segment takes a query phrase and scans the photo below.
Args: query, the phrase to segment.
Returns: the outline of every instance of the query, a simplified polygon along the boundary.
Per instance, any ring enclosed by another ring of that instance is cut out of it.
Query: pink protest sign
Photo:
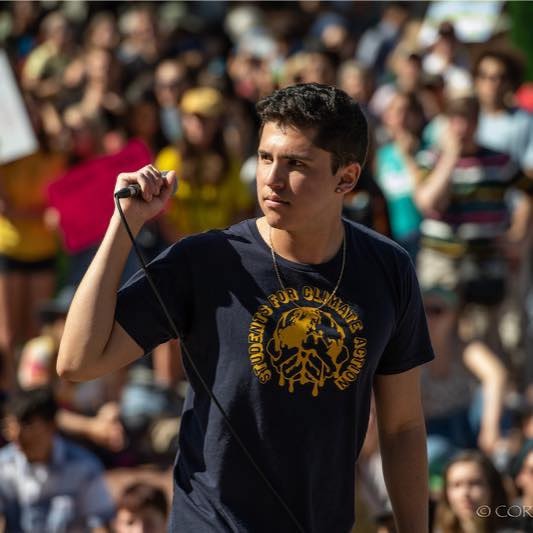
[[[60,218],[59,223],[64,239],[65,246],[68,252],[75,253],[100,242],[104,235],[114,208],[113,193],[117,175],[122,172],[135,171],[153,161],[152,155],[146,145],[141,140],[131,140],[120,153],[94,158],[71,169],[48,187],[48,193],[49,205],[58,211]]]

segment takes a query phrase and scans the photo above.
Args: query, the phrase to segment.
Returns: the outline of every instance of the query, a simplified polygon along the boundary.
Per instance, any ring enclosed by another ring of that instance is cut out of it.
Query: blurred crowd
[[[159,170],[177,170],[180,184],[167,209],[142,230],[137,243],[148,260],[177,239],[208,229],[225,227],[257,213],[254,184],[258,126],[253,104],[277,88],[306,81],[339,86],[360,103],[371,126],[371,149],[357,189],[346,198],[345,216],[394,239],[408,251],[416,265],[436,359],[423,369],[422,388],[428,435],[432,532],[533,531],[533,294],[531,288],[531,196],[533,189],[533,124],[524,83],[524,55],[513,48],[505,31],[477,46],[462,42],[451,20],[441,22],[433,44],[422,46],[418,37],[427,3],[373,2],[16,2],[3,2],[0,14],[0,41],[10,60],[40,148],[35,153],[0,165],[0,401],[4,409],[0,454],[0,517],[18,531],[85,530],[126,532],[141,524],[145,531],[165,531],[169,472],[177,447],[180,413],[187,386],[178,342],[169,342],[117,374],[82,384],[64,383],[55,375],[55,361],[70,300],[98,245],[73,252],[63,245],[59,213],[50,205],[46,187],[70,170],[98,157],[120,153],[132,138],[143,142]],[[374,416],[359,460],[358,531],[395,531],[382,474]],[[138,269],[135,257],[131,256],[125,278]],[[145,465],[157,473],[145,482]]]

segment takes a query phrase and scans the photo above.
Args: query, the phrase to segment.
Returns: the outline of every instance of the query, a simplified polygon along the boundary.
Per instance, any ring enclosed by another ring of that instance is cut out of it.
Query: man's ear
[[[341,193],[345,194],[353,190],[355,187],[361,174],[362,168],[360,164],[356,162],[354,162],[340,168],[337,174],[339,178],[335,191]]]

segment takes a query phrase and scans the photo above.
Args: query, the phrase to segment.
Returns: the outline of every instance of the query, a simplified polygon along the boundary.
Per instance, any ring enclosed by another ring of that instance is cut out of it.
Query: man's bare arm
[[[61,341],[57,363],[57,372],[61,377],[74,381],[82,381],[89,380],[114,371],[128,364],[142,355],[144,351],[124,330],[114,319],[117,292],[122,274],[131,246],[130,241],[116,211],[111,220],[103,242],[76,292],[67,317],[64,334]],[[120,175],[117,181],[117,189],[132,183],[140,183],[144,201],[129,199],[124,201],[124,210],[134,236],[138,233],[144,223],[159,212],[170,195],[175,177],[173,172],[169,173],[167,185],[160,177],[158,171],[145,168],[140,172]]]
[[[389,375],[376,375],[374,382],[374,387],[380,446],[385,480],[391,501],[397,527],[399,533],[427,533],[429,520],[428,515],[429,492],[428,487],[428,471],[425,426],[420,394],[420,371],[418,367],[406,372]]]

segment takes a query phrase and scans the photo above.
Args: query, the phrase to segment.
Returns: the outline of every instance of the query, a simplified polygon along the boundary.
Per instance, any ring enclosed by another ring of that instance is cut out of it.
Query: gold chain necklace
[[[330,302],[335,295],[339,287],[343,277],[345,267],[346,259],[346,234],[345,229],[343,233],[342,254],[342,261],[340,273],[337,282],[333,291],[325,301],[318,307],[315,309],[320,309]],[[284,284],[280,273],[278,264],[276,258],[276,254],[274,250],[272,239],[272,228],[273,227],[269,226],[269,242],[274,269],[279,283],[282,290],[287,290]],[[299,305],[293,302],[296,307],[303,307]]]

